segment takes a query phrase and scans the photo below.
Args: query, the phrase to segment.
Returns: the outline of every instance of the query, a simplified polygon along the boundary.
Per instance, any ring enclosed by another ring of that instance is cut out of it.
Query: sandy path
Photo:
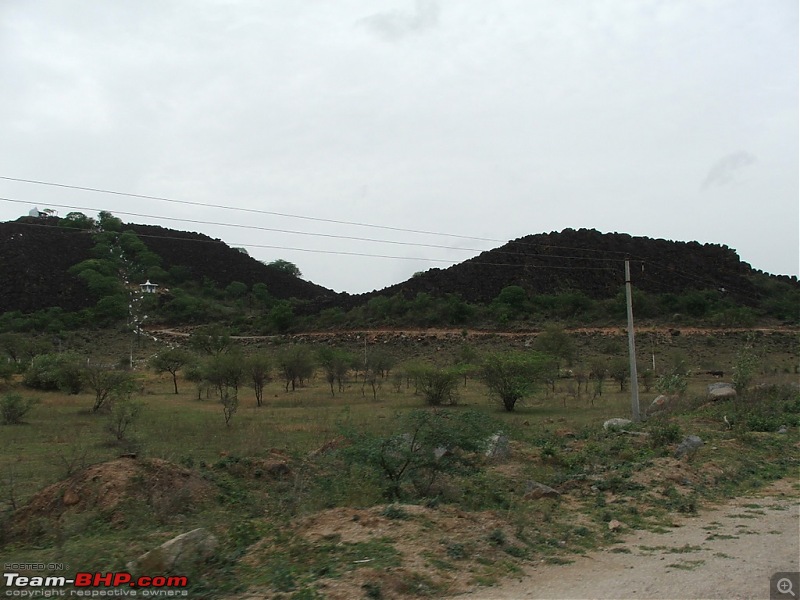
[[[692,599],[703,598],[736,599],[769,598],[769,579],[777,571],[800,571],[800,492],[784,479],[756,496],[736,499],[723,506],[678,521],[679,526],[666,533],[634,532],[613,548],[626,549],[631,553],[614,552],[609,549],[582,556],[569,565],[540,565],[528,569],[523,577],[492,588],[482,588],[456,598],[465,600],[526,599],[540,598],[567,599],[601,598],[608,599]]]

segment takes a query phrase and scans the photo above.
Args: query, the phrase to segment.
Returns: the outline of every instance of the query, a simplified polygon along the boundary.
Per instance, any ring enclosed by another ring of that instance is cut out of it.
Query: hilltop
[[[147,279],[160,284],[160,293],[148,303],[149,320],[174,324],[229,323],[242,332],[267,334],[314,329],[356,328],[360,326],[451,326],[506,327],[513,321],[568,319],[577,322],[615,322],[625,312],[620,300],[624,284],[623,260],[629,256],[640,316],[661,317],[683,314],[695,319],[716,319],[718,325],[749,326],[762,316],[797,322],[800,287],[796,278],[770,275],[755,270],[727,246],[655,239],[585,229],[536,234],[520,238],[446,269],[431,269],[395,285],[363,295],[341,294],[251,258],[246,252],[205,235],[150,225],[126,224],[109,213],[101,213],[99,222],[75,212],[65,217],[25,217],[0,225],[0,312],[5,319],[0,328],[37,329],[43,324],[54,330],[91,325],[107,325],[133,317],[129,313],[130,292]],[[19,315],[40,313],[39,325],[9,322]],[[52,322],[65,313],[80,313],[80,319]]]
[[[84,280],[69,272],[70,268],[84,261],[97,257],[93,250],[95,243],[92,231],[58,226],[60,219],[53,217],[38,218],[23,217],[15,221],[0,223],[0,280],[5,283],[0,289],[0,312],[19,311],[27,313],[54,307],[71,312],[94,306],[97,301]],[[159,268],[166,273],[180,273],[180,279],[201,285],[205,279],[222,289],[236,281],[251,287],[255,284],[264,283],[274,298],[309,300],[334,296],[333,291],[274,269],[217,239],[198,233],[188,232],[147,225],[125,224],[123,229],[134,232],[148,249],[159,258]]]
[[[467,302],[484,303],[493,301],[505,286],[518,285],[530,294],[553,294],[579,292],[594,300],[613,298],[624,284],[624,258],[630,257],[632,265],[631,280],[638,290],[655,294],[681,294],[688,290],[723,290],[741,304],[755,305],[762,293],[752,279],[759,273],[742,260],[734,250],[724,245],[672,241],[585,229],[566,229],[562,231],[525,236],[446,269],[432,269],[403,282],[368,295],[391,295],[399,293],[409,298],[421,292],[437,295],[446,292],[460,295]],[[791,282],[788,276],[775,279]]]

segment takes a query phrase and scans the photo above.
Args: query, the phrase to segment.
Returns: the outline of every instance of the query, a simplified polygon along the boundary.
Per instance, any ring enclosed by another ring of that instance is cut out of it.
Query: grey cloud
[[[731,182],[739,171],[756,162],[756,157],[744,151],[738,151],[725,156],[718,161],[713,165],[701,187],[701,189],[705,190],[715,185],[722,186]]]
[[[438,25],[440,8],[437,0],[417,0],[413,11],[396,10],[380,12],[361,19],[357,22],[379,36],[391,41],[395,41],[412,34],[421,32],[434,27]]]

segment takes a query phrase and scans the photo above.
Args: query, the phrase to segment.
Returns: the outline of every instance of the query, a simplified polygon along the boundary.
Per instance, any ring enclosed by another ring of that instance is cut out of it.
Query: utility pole
[[[628,344],[630,368],[631,394],[632,421],[636,422],[640,422],[638,383],[638,377],[636,363],[635,339],[633,319],[630,265],[629,259],[625,258],[625,283],[626,293],[627,315]]]

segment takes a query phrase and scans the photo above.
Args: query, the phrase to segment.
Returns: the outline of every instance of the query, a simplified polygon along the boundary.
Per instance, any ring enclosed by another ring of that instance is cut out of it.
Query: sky
[[[365,292],[395,284],[431,267],[443,268],[524,235],[578,228],[729,246],[755,268],[775,274],[798,275],[800,248],[797,0],[146,0],[127,2],[67,0],[3,0],[0,4],[0,212],[0,221],[17,219],[34,207],[91,215],[106,209],[123,220],[205,233],[266,262],[281,258],[295,263],[309,280],[337,291]],[[154,197],[146,198],[13,181],[22,179]]]

